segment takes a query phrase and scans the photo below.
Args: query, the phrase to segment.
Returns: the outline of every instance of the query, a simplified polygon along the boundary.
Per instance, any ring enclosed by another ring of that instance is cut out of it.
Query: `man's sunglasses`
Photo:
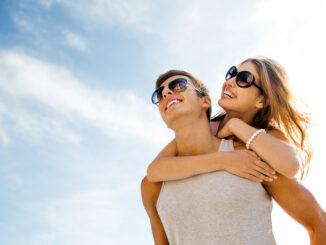
[[[232,77],[236,77],[236,82],[237,86],[244,88],[251,87],[249,86],[253,85],[259,89],[262,94],[263,92],[262,88],[255,83],[255,78],[253,74],[248,71],[244,71],[238,72],[237,68],[236,66],[232,66],[227,72],[225,78],[225,80],[228,80],[232,78]]]
[[[193,86],[193,85],[189,83],[187,79],[183,78],[177,78],[169,83],[167,87],[172,91],[175,92],[182,92],[186,90],[188,86],[190,86],[196,90],[197,92],[203,96],[207,95],[205,93],[200,91]],[[155,90],[152,95],[152,97],[151,99],[153,104],[157,104],[162,100],[163,96],[162,94],[164,89],[165,89],[165,86],[161,86]]]

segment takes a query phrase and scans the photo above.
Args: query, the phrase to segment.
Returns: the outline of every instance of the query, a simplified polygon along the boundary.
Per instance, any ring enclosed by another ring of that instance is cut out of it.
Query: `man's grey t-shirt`
[[[163,182],[160,194],[156,206],[170,244],[171,245],[208,245],[212,244],[231,245],[274,245],[276,244],[272,230],[271,216],[272,204],[271,198],[261,184],[234,175],[222,170],[198,175],[181,180],[169,181]],[[218,151],[233,151],[234,149],[232,140],[222,140]]]

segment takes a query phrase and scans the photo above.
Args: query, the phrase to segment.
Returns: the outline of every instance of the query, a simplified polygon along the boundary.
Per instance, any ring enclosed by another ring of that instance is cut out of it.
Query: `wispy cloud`
[[[143,1],[138,0],[134,1],[95,0],[91,2],[82,0],[75,4],[67,0],[53,0],[53,6],[57,4],[65,7],[69,16],[83,24],[80,28],[96,30],[109,29],[113,26],[126,30],[140,43],[144,46],[145,54],[151,62],[151,69],[160,72],[173,68],[181,68],[190,71],[195,74],[200,74],[202,79],[216,90],[217,75],[221,74],[219,82],[222,82],[225,69],[235,61],[239,61],[239,55],[236,49],[241,41],[242,47],[241,54],[248,55],[250,47],[256,45],[252,41],[255,37],[255,27],[243,21],[243,13],[246,13],[246,18],[251,15],[254,10],[253,5],[250,1],[237,3],[237,8],[230,12],[230,1],[221,1],[217,4],[211,0],[200,2],[191,0],[186,3],[182,1],[167,1],[156,3],[147,0]],[[246,29],[252,35],[237,35]],[[225,38],[229,39],[226,45],[221,41]],[[215,97],[215,91],[212,96]]]
[[[114,26],[116,25],[128,27],[131,25],[141,27],[139,26],[146,27],[142,24],[149,20],[149,16],[147,16],[150,12],[153,3],[147,0],[137,1],[133,1],[129,0],[125,1],[107,0],[95,0],[91,2],[84,0],[79,0],[77,5],[74,1],[64,0],[39,0],[40,4],[48,8],[56,4],[61,5],[70,10],[70,15],[77,19],[82,20],[88,20],[85,26],[92,26],[93,28],[100,29],[107,26]],[[142,29],[143,32],[145,29]]]
[[[56,237],[56,244],[68,245],[69,244],[78,244],[82,245],[93,244],[101,245],[112,244],[116,244],[114,240],[117,232],[121,229],[121,224],[127,220],[127,213],[117,212],[121,206],[120,200],[122,200],[121,194],[126,192],[120,190],[120,195],[118,191],[102,190],[99,189],[95,190],[90,190],[74,194],[68,197],[51,201],[47,206],[46,211],[46,219]]]
[[[41,234],[37,234],[33,236],[32,240],[32,244],[35,245],[45,245],[43,244],[49,245],[56,244],[56,235],[52,233],[45,233]]]
[[[63,33],[65,37],[65,43],[69,46],[80,51],[86,51],[87,47],[86,39],[80,35],[76,33],[74,33],[70,31],[67,30],[63,32]]]
[[[128,223],[136,225],[138,216],[133,204],[125,203],[126,195],[132,194],[125,189],[119,187],[114,190],[102,189],[91,189],[85,190],[75,193],[68,194],[63,197],[57,198],[42,202],[34,200],[33,202],[29,203],[25,201],[24,205],[17,204],[17,206],[23,206],[25,212],[33,213],[40,225],[39,229],[29,230],[22,240],[21,233],[11,239],[4,239],[5,244],[12,244],[7,241],[13,241],[13,244],[45,245],[69,245],[73,244],[84,245],[94,244],[99,245],[103,245],[132,244],[137,238],[135,233],[136,227],[132,229],[127,228]],[[33,222],[35,217],[30,217],[29,225]],[[120,231],[124,233],[125,237],[121,237]],[[139,234],[140,239],[142,234]]]
[[[47,8],[51,7],[51,6],[54,2],[56,0],[38,0],[39,3],[43,6]]]
[[[21,31],[33,31],[33,25],[23,13],[14,13],[13,16],[13,20],[14,22],[18,27]]]
[[[15,191],[21,187],[23,183],[23,179],[22,176],[21,176],[15,172],[15,169],[17,166],[18,165],[12,162],[11,162],[9,163],[2,163],[0,166],[0,173],[3,179],[4,178],[7,184],[8,183],[10,184],[8,185],[10,189]]]
[[[0,114],[2,118],[2,131],[0,135],[1,137],[3,146],[6,147],[10,145],[14,140],[9,136],[12,134],[28,135],[30,141],[38,141],[44,138],[55,138],[59,140],[72,143],[80,143],[82,139],[80,135],[77,133],[70,127],[66,123],[67,121],[63,118],[57,117],[53,115],[45,115],[48,113],[42,113],[32,110],[33,106],[31,108],[27,106],[23,103],[27,101],[23,98],[22,101],[14,103],[10,103],[10,99],[6,100],[7,105],[3,106],[3,110]]]
[[[5,115],[4,110],[5,110],[4,105],[3,106],[0,102],[0,140],[2,146],[7,147],[10,141],[10,140],[6,132],[6,126],[4,122]]]
[[[138,97],[131,91],[117,91],[113,92],[109,91],[105,92],[91,89],[78,80],[67,70],[63,68],[48,64],[25,54],[13,52],[8,52],[2,51],[0,54],[0,92],[8,97],[14,98],[23,107],[9,112],[7,109],[7,113],[13,120],[15,125],[25,132],[31,131],[41,133],[46,133],[54,128],[62,131],[67,138],[73,141],[78,142],[81,138],[72,130],[66,126],[67,122],[78,124],[79,120],[89,123],[103,131],[107,136],[119,139],[125,139],[130,136],[140,138],[155,143],[167,142],[168,137],[164,132],[164,128],[161,122],[158,125],[158,113],[148,102]],[[27,105],[30,103],[36,103],[40,109],[35,111]],[[3,105],[1,110],[6,112],[6,105]],[[151,137],[154,132],[157,137]],[[148,120],[149,117],[154,120]]]

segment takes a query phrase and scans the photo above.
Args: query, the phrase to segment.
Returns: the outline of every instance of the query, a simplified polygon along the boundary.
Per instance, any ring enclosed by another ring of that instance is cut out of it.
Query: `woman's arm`
[[[147,176],[148,180],[154,182],[182,179],[199,174],[211,172],[223,169],[238,176],[259,182],[272,180],[274,171],[270,166],[259,159],[254,152],[243,150],[239,150],[231,152],[216,152],[208,154],[189,156],[177,156],[177,149],[175,141],[174,139],[164,148],[149,166],[147,170]]]
[[[299,169],[299,160],[295,151],[289,142],[286,136],[279,130],[271,130],[266,133],[262,133],[256,136],[252,142],[251,141],[250,147],[261,159],[269,164],[273,168],[278,172],[288,178],[293,178],[297,173]],[[237,118],[231,118],[226,124],[220,131],[218,134],[218,137],[222,138],[234,135],[242,141],[246,143],[249,139],[257,130],[257,129],[249,125],[241,120]]]
[[[285,177],[280,175],[278,179],[272,182],[264,183],[267,190],[272,196],[275,200],[282,208],[286,212],[295,220],[306,228],[310,236],[311,245],[320,245],[325,244],[326,238],[326,214],[320,206],[310,191],[308,190],[295,179],[289,179]]]

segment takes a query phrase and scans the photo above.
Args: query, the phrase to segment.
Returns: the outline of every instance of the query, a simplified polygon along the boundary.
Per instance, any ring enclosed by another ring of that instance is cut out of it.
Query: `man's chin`
[[[180,112],[173,114],[171,114],[167,117],[166,117],[164,121],[168,128],[175,130],[181,126],[182,127],[186,124],[188,124],[187,120],[192,120],[188,118],[192,116],[189,115],[189,111],[188,113],[184,111],[185,112]]]
[[[172,129],[173,131],[174,129],[176,124],[177,124],[179,120],[182,115],[178,114],[175,114],[175,115],[172,113],[170,114],[166,117],[164,121],[168,128]]]

